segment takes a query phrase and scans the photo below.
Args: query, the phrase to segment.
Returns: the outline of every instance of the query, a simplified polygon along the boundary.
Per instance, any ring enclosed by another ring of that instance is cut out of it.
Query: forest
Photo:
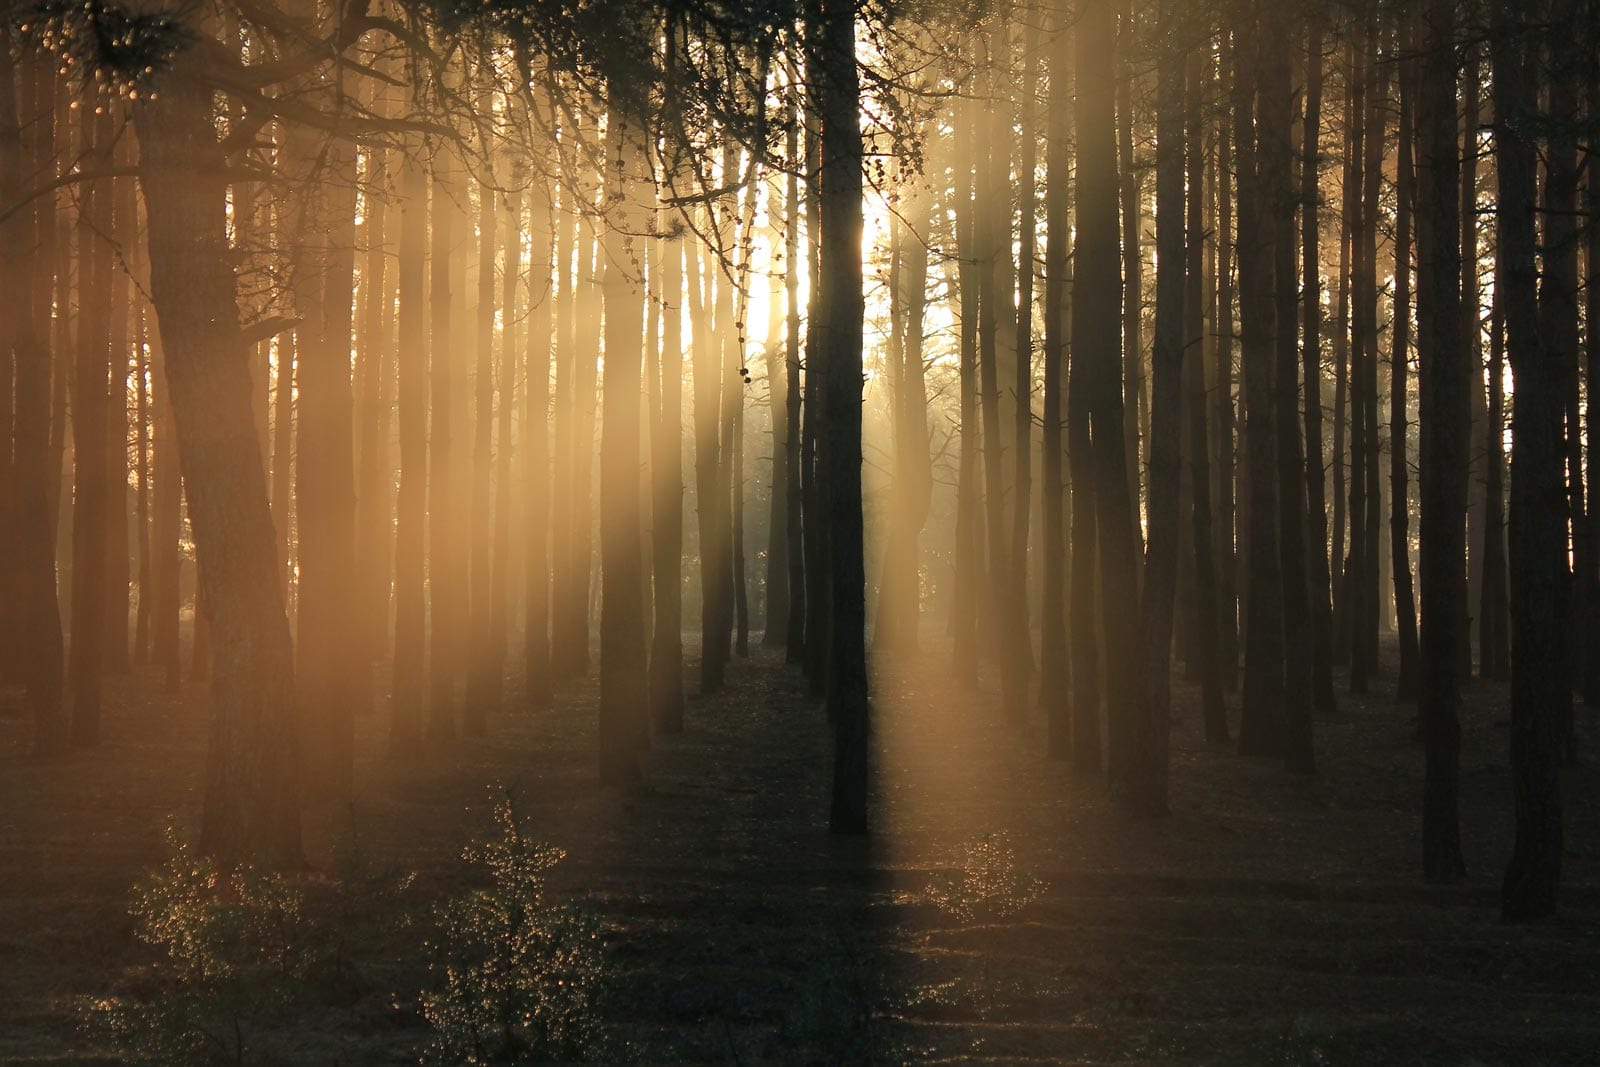
[[[1577,1065],[1600,1062],[1600,2],[1560,0],[10,0],[0,30],[0,1064],[1027,1063]]]

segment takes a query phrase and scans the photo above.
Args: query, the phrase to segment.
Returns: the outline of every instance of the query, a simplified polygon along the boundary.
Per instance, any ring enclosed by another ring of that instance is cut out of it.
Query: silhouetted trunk
[[[1300,297],[1296,273],[1293,156],[1294,113],[1289,50],[1279,47],[1263,48],[1259,108],[1259,188],[1266,208],[1271,212],[1272,300],[1275,306],[1275,379],[1272,393],[1276,419],[1278,476],[1279,544],[1282,571],[1283,707],[1279,728],[1280,749],[1287,769],[1304,775],[1315,772],[1312,713],[1314,623],[1309,596],[1309,569],[1307,561],[1305,462],[1301,439],[1299,378],[1301,359],[1296,326]],[[1262,41],[1287,41],[1296,35],[1282,4],[1267,0],[1262,7]]]
[[[1107,779],[1115,797],[1130,810],[1149,815],[1166,814],[1172,630],[1179,547],[1179,497],[1183,392],[1185,269],[1185,227],[1184,59],[1180,45],[1182,30],[1178,0],[1161,0],[1158,32],[1163,43],[1158,58],[1156,176],[1156,316],[1152,368],[1151,430],[1149,440],[1149,521],[1144,588],[1140,606],[1136,716],[1128,732],[1132,743],[1131,759],[1111,762]]]
[[[1510,593],[1512,660],[1510,752],[1515,802],[1515,845],[1502,888],[1502,916],[1523,921],[1552,914],[1555,910],[1563,857],[1563,811],[1559,771],[1562,722],[1571,697],[1562,641],[1561,590],[1567,580],[1562,417],[1563,355],[1542,339],[1539,320],[1536,208],[1537,39],[1529,32],[1527,7],[1512,0],[1495,0],[1491,44],[1496,154],[1499,184],[1498,243],[1506,348],[1514,377],[1510,517]]]
[[[1590,551],[1585,534],[1581,434],[1579,415],[1579,354],[1578,259],[1580,237],[1578,216],[1578,103],[1575,81],[1594,59],[1586,53],[1578,67],[1564,23],[1577,13],[1579,0],[1551,0],[1548,10],[1552,20],[1546,59],[1550,73],[1546,101],[1548,138],[1544,154],[1540,284],[1538,292],[1540,337],[1549,354],[1560,363],[1564,437],[1567,521],[1576,575],[1582,575],[1589,565]],[[1556,631],[1570,681],[1581,678],[1580,660],[1586,648],[1582,627],[1584,611],[1580,601],[1582,584],[1570,570],[1558,591],[1557,615],[1566,623]],[[1563,764],[1576,761],[1576,736],[1571,693],[1559,705],[1559,744]]]
[[[1495,281],[1491,307],[1488,414],[1487,419],[1484,543],[1484,575],[1480,606],[1480,639],[1479,662],[1481,677],[1493,681],[1507,681],[1511,672],[1509,601],[1505,539],[1504,438],[1504,334],[1502,257],[1496,248]]]
[[[1586,405],[1584,420],[1590,442],[1600,442],[1600,220],[1600,156],[1591,140],[1587,153],[1586,198],[1589,220],[1585,228],[1585,366]],[[1600,463],[1591,460],[1588,465],[1587,501],[1584,540],[1587,554],[1580,575],[1585,612],[1579,658],[1583,668],[1582,691],[1586,707],[1600,706]],[[1585,92],[1589,120],[1600,118],[1600,72],[1589,70]]]
[[[1400,98],[1398,143],[1390,396],[1390,546],[1394,594],[1398,617],[1399,659],[1396,698],[1409,701],[1418,697],[1417,674],[1418,642],[1416,608],[1413,592],[1409,552],[1408,441],[1407,427],[1408,369],[1411,317],[1411,231],[1413,202],[1417,195],[1413,166],[1413,115],[1417,100],[1419,59],[1401,58],[1398,94]],[[1414,47],[1408,18],[1401,44],[1402,53],[1409,56]],[[1439,191],[1430,174],[1427,189],[1430,196]],[[1424,211],[1432,206],[1422,203]]]
[[[797,168],[791,167],[786,178],[784,239],[786,318],[785,328],[786,420],[788,431],[786,440],[784,490],[787,497],[786,522],[789,615],[786,630],[786,663],[804,663],[807,609],[807,559],[805,546],[801,464],[802,452],[801,402],[802,396],[800,279],[803,266],[800,253],[800,176]],[[785,157],[797,161],[800,148],[798,65],[790,61]]]
[[[1259,134],[1253,115],[1258,94],[1256,82],[1273,46],[1260,38],[1265,28],[1251,20],[1236,28],[1235,83],[1233,89],[1234,131],[1239,210],[1238,243],[1240,300],[1248,479],[1247,523],[1248,531],[1245,678],[1238,750],[1245,755],[1282,754],[1285,656],[1283,564],[1279,540],[1279,442],[1276,397],[1278,363],[1275,352],[1278,311],[1274,286],[1274,215],[1266,201],[1282,194],[1266,184],[1285,175],[1269,166],[1264,174],[1258,172],[1266,141],[1283,134],[1274,128]]]
[[[1235,297],[1231,142],[1228,116],[1224,115],[1217,121],[1214,170],[1215,176],[1217,284],[1216,323],[1216,381],[1212,394],[1216,441],[1217,535],[1220,669],[1224,691],[1233,692],[1238,686],[1239,651],[1238,578],[1239,555],[1235,541],[1236,532],[1234,367],[1235,335],[1234,301]],[[1224,72],[1235,77],[1230,36],[1223,32],[1218,81],[1219,93],[1225,83]]]
[[[1461,336],[1460,162],[1456,103],[1455,14],[1453,0],[1427,0],[1422,10],[1421,71],[1417,121],[1419,167],[1422,179],[1417,218],[1420,484],[1421,500],[1419,571],[1422,607],[1420,701],[1426,756],[1423,839],[1424,874],[1431,881],[1457,881],[1464,875],[1458,819],[1460,780],[1459,686],[1463,673],[1460,661],[1467,589],[1465,572],[1471,384],[1477,371]]]
[[[1119,666],[1134,662],[1137,633],[1137,561],[1124,432],[1125,409],[1120,371],[1124,365],[1121,334],[1122,280],[1119,263],[1118,174],[1113,98],[1116,27],[1112,0],[1093,0],[1081,14],[1077,44],[1077,114],[1079,165],[1079,214],[1077,258],[1073,295],[1073,351],[1085,354],[1099,556],[1101,626],[1105,644],[1108,779],[1126,779],[1122,769],[1136,764],[1141,740],[1135,717],[1134,678]]]
[[[1306,99],[1302,139],[1301,202],[1302,370],[1309,594],[1312,614],[1312,703],[1317,713],[1327,718],[1336,714],[1337,706],[1332,677],[1333,633],[1323,430],[1322,353],[1321,212],[1321,189],[1324,17],[1313,10],[1309,16],[1306,56]]]
[[[830,827],[834,833],[860,834],[868,829],[870,730],[865,646],[865,591],[861,470],[862,347],[864,306],[861,265],[863,148],[858,119],[860,105],[859,76],[855,59],[854,4],[848,0],[819,0],[815,40],[817,70],[813,85],[822,132],[820,259],[823,345],[828,353],[826,384],[828,417],[822,441],[822,477],[826,483],[832,625],[827,701],[836,736]]]
[[[1189,450],[1195,621],[1191,638],[1191,656],[1201,687],[1206,740],[1216,742],[1228,739],[1228,724],[1218,660],[1218,613],[1214,521],[1211,500],[1211,443],[1208,428],[1206,317],[1209,309],[1206,288],[1206,238],[1205,199],[1207,195],[1204,100],[1209,80],[1209,55],[1192,51],[1188,58],[1186,134],[1188,149],[1187,167],[1186,266],[1183,336],[1184,351],[1183,386]],[[1189,26],[1210,28],[1200,17],[1192,17]]]

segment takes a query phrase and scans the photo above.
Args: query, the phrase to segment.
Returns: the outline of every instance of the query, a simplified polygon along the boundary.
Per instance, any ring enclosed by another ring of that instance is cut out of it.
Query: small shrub
[[[1036,900],[1043,891],[1043,883],[1030,873],[1020,868],[1008,837],[1003,832],[983,834],[964,843],[954,871],[935,879],[929,890],[929,897],[940,910],[964,922],[997,920],[1011,916]]]
[[[422,994],[422,1012],[435,1031],[421,1062],[446,1067],[462,1064],[519,1064],[584,1058],[598,1048],[599,1030],[594,1005],[601,975],[600,924],[592,910],[553,897],[547,883],[547,873],[565,857],[564,851],[531,838],[510,790],[495,790],[493,815],[495,834],[465,850],[464,859],[486,871],[489,885],[462,895],[439,910],[439,934],[428,942],[438,987]]]
[[[156,952],[140,997],[98,999],[87,1005],[89,1026],[111,1041],[130,1061],[179,1064],[243,1064],[249,1061],[252,1043],[263,1022],[286,1005],[314,962],[299,894],[280,877],[246,866],[224,871],[197,850],[172,822],[165,832],[166,851],[162,863],[135,887],[131,909],[139,939]]]

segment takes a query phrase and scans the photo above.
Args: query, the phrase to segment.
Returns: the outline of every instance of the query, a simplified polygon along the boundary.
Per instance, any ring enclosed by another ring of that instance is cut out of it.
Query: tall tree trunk
[[[1137,591],[1134,503],[1130,496],[1123,426],[1126,417],[1120,371],[1124,364],[1121,333],[1122,281],[1119,259],[1118,175],[1112,77],[1116,40],[1115,11],[1110,0],[1093,0],[1081,13],[1077,43],[1077,115],[1079,162],[1079,215],[1077,268],[1074,276],[1072,349],[1086,357],[1085,382],[1089,405],[1100,582],[1100,616],[1105,644],[1108,778],[1116,781],[1136,758],[1139,744],[1132,678],[1116,665],[1133,662],[1137,633],[1135,599]]]
[[[870,728],[865,644],[865,590],[861,469],[862,354],[864,305],[861,268],[863,148],[858,119],[860,108],[859,76],[855,58],[855,6],[847,0],[819,0],[816,48],[818,67],[814,89],[822,139],[820,263],[822,286],[822,341],[828,353],[826,383],[828,417],[822,441],[822,465],[829,532],[828,563],[832,622],[827,701],[836,736],[830,827],[834,833],[859,834],[868,830]]]
[[[1413,157],[1414,109],[1417,101],[1419,60],[1402,57],[1400,65],[1394,273],[1390,400],[1390,546],[1394,594],[1398,618],[1399,667],[1395,693],[1398,700],[1412,700],[1418,697],[1418,633],[1409,557],[1408,439],[1406,420],[1408,393],[1408,352],[1411,323],[1411,233],[1413,201],[1416,197]],[[1402,56],[1409,56],[1415,46],[1409,18],[1401,42]],[[1438,191],[1431,179],[1427,187],[1430,196]],[[1422,209],[1431,209],[1431,204],[1421,203]]]
[[[1185,269],[1185,159],[1183,26],[1177,0],[1161,0],[1158,28],[1162,44],[1157,77],[1156,218],[1156,317],[1152,369],[1151,430],[1149,440],[1149,527],[1146,551],[1146,570],[1139,620],[1137,711],[1129,732],[1133,747],[1130,760],[1111,763],[1107,782],[1123,805],[1144,815],[1161,815],[1167,812],[1168,736],[1171,716],[1170,681],[1173,610],[1179,555],[1179,488],[1183,393]]]
[[[1301,438],[1299,378],[1301,359],[1296,326],[1300,295],[1296,276],[1293,154],[1294,112],[1289,50],[1268,47],[1262,51],[1258,133],[1259,191],[1271,215],[1272,301],[1275,306],[1276,377],[1273,390],[1278,450],[1279,547],[1282,571],[1283,677],[1283,711],[1278,729],[1282,755],[1289,770],[1301,774],[1314,774],[1313,695],[1314,622],[1309,596],[1309,567],[1307,561],[1305,462]],[[1262,4],[1262,41],[1282,41],[1294,38],[1294,29],[1280,4],[1267,0]]]
[[[1563,857],[1563,806],[1559,769],[1563,718],[1571,696],[1561,636],[1565,621],[1559,611],[1567,576],[1563,472],[1562,385],[1565,371],[1563,354],[1540,335],[1536,211],[1537,42],[1528,24],[1541,13],[1513,0],[1495,0],[1490,38],[1499,194],[1498,236],[1506,349],[1514,375],[1510,515],[1510,595],[1512,658],[1510,754],[1514,792],[1515,844],[1502,886],[1502,916],[1513,921],[1547,917],[1555,911]]]
[[[1184,321],[1182,337],[1186,356],[1183,371],[1183,390],[1186,408],[1192,506],[1190,538],[1194,564],[1195,612],[1191,653],[1201,687],[1206,739],[1213,743],[1228,739],[1228,725],[1218,653],[1218,619],[1215,534],[1211,494],[1211,442],[1208,427],[1206,366],[1208,297],[1206,291],[1206,170],[1204,101],[1209,79],[1209,53],[1191,49],[1188,65],[1185,135],[1188,143]],[[1211,30],[1203,16],[1191,16],[1188,28]]]
[[[974,244],[976,237],[973,172],[976,154],[978,114],[976,102],[965,102],[953,120],[957,142],[954,215],[957,249],[959,344],[958,352],[960,448],[957,473],[955,549],[952,607],[952,663],[957,683],[970,689],[976,688],[978,673],[979,572],[982,567],[978,491],[978,461],[983,433],[979,422],[978,349],[980,300]]]
[[[74,745],[88,748],[99,743],[104,660],[108,513],[115,498],[110,484],[108,430],[109,303],[106,297],[112,267],[106,235],[112,231],[111,183],[103,180],[84,184],[79,196],[77,361],[73,400],[73,449],[75,469],[71,630],[69,671],[73,700],[71,734]],[[108,114],[84,120],[82,167],[93,172],[110,164],[110,119]]]
[[[1464,875],[1458,819],[1460,780],[1459,686],[1463,673],[1460,659],[1467,589],[1465,568],[1471,384],[1477,372],[1461,336],[1460,162],[1456,103],[1455,6],[1451,0],[1427,0],[1422,11],[1422,62],[1417,122],[1421,186],[1418,204],[1419,415],[1421,512],[1419,569],[1422,609],[1420,695],[1426,758],[1423,837],[1424,874],[1431,881],[1457,881]]]
[[[426,605],[424,572],[426,547],[428,422],[424,276],[427,233],[427,177],[419,161],[408,156],[402,159],[400,176],[401,218],[397,273],[397,421],[400,466],[396,510],[395,572],[394,577],[395,623],[392,695],[391,746],[398,755],[411,756],[421,754],[426,674]]]
[[[654,617],[653,643],[650,659],[651,685],[650,702],[657,728],[666,734],[683,731],[682,579],[683,529],[682,366],[683,259],[685,252],[683,239],[674,236],[660,240],[662,271],[658,289],[662,303],[663,320],[660,362],[660,410],[654,425],[652,468],[655,488],[653,505]]]
[[[482,735],[489,715],[498,711],[503,681],[503,667],[496,645],[493,491],[497,381],[494,362],[497,237],[500,212],[492,182],[478,184],[478,268],[475,310],[475,342],[473,439],[471,459],[469,573],[472,642],[468,649],[468,677],[463,719],[468,734]],[[509,395],[502,393],[499,404],[502,422],[510,415]],[[492,159],[492,146],[485,144],[485,153]],[[510,324],[510,309],[506,307],[506,322]]]
[[[50,758],[67,750],[70,738],[63,697],[64,647],[57,590],[55,530],[49,501],[56,472],[51,463],[51,360],[47,303],[55,265],[53,200],[44,197],[0,224],[0,278],[15,307],[26,309],[26,314],[5,316],[0,346],[10,357],[12,381],[0,377],[0,388],[14,404],[10,442],[0,438],[0,524],[8,558],[0,582],[6,604],[0,611],[9,652],[0,658],[0,669],[22,681],[34,722],[33,753]],[[21,193],[25,173],[46,172],[54,150],[53,112],[39,90],[51,84],[39,74],[40,60],[14,65],[9,32],[0,37],[0,197],[13,204]],[[23,104],[33,103],[34,123],[43,124],[25,136],[18,117],[17,82],[20,74]]]
[[[562,342],[552,340],[552,327],[560,334],[568,285],[563,272],[568,262],[554,245],[549,186],[535,177],[529,184],[530,263],[529,267],[526,417],[524,421],[526,555],[524,561],[525,606],[524,649],[527,701],[534,709],[548,706],[551,696],[551,632],[552,560],[560,561],[560,544],[553,519],[560,482],[551,476],[550,417],[552,354],[559,353]],[[558,414],[557,433],[562,429],[562,417]],[[568,223],[563,222],[561,233],[566,234]]]
[[[1313,652],[1312,695],[1314,709],[1325,718],[1337,713],[1332,675],[1333,635],[1323,434],[1322,351],[1322,297],[1320,239],[1322,220],[1320,211],[1321,189],[1324,24],[1320,13],[1310,13],[1306,55],[1306,97],[1302,142],[1301,201],[1302,207],[1301,248],[1303,410],[1308,532],[1309,595],[1311,600]]]
[[[393,501],[389,482],[390,458],[386,420],[389,397],[385,396],[385,365],[391,358],[392,336],[385,329],[390,313],[384,302],[390,292],[389,251],[385,241],[388,211],[389,152],[379,146],[364,148],[363,259],[361,268],[360,327],[358,331],[355,376],[357,438],[356,523],[359,550],[355,623],[359,629],[360,653],[358,661],[346,668],[359,671],[370,681],[373,664],[382,659],[387,645],[392,560],[387,544],[393,536]],[[378,97],[377,113],[385,114],[385,97]]]
[[[1569,572],[1559,589],[1558,614],[1567,625],[1557,631],[1570,680],[1581,678],[1580,660],[1584,652],[1582,582],[1574,579],[1587,571],[1592,554],[1585,533],[1579,388],[1579,353],[1578,256],[1581,237],[1578,222],[1578,78],[1586,75],[1593,57],[1586,54],[1577,64],[1565,28],[1578,11],[1580,0],[1552,0],[1548,9],[1551,31],[1546,48],[1549,78],[1545,118],[1549,132],[1544,157],[1539,323],[1541,339],[1562,368],[1567,514],[1575,573]],[[1571,695],[1560,704],[1559,743],[1564,764],[1576,761],[1576,735]]]
[[[1282,195],[1267,184],[1284,176],[1270,166],[1258,170],[1267,151],[1259,144],[1281,135],[1275,128],[1259,134],[1253,115],[1258,95],[1257,79],[1272,47],[1259,39],[1266,29],[1252,20],[1236,27],[1236,65],[1233,99],[1239,211],[1238,240],[1240,301],[1248,478],[1248,569],[1245,678],[1239,740],[1242,755],[1277,755],[1282,753],[1285,664],[1283,563],[1279,540],[1280,505],[1278,413],[1275,406],[1278,363],[1275,354],[1278,309],[1274,291],[1273,217],[1265,198]],[[1244,46],[1248,40],[1257,50],[1254,56]]]
[[[202,597],[212,630],[214,669],[201,845],[224,859],[248,857],[285,865],[300,861],[299,797],[293,655],[288,622],[280,590],[272,521],[252,410],[248,345],[240,335],[232,251],[227,240],[227,191],[223,149],[217,138],[211,93],[199,78],[185,77],[190,53],[182,53],[158,95],[135,107],[149,238],[152,295],[160,316],[168,381],[198,563]]]
[[[1217,377],[1213,393],[1217,448],[1217,552],[1219,579],[1219,655],[1224,691],[1231,692],[1237,688],[1239,661],[1239,554],[1236,539],[1234,364],[1235,332],[1234,220],[1229,121],[1225,115],[1217,122],[1214,163],[1217,228],[1215,243],[1217,262],[1216,365]],[[1230,34],[1223,32],[1221,42],[1218,83],[1220,93],[1225,77],[1237,77]]]
[[[355,246],[356,172],[353,148],[336,140],[322,153],[317,177],[307,178],[300,239],[305,247],[295,279],[295,299],[303,321],[297,332],[299,417],[297,421],[298,455],[307,459],[296,465],[298,514],[299,574],[297,667],[302,740],[309,781],[322,789],[347,790],[353,774],[353,711],[369,695],[363,672],[351,670],[360,653],[350,609],[358,594],[357,576],[353,401],[350,372]]]
[[[429,469],[427,518],[429,650],[428,735],[434,742],[450,738],[457,733],[457,681],[461,665],[456,656],[456,628],[466,623],[455,611],[460,574],[458,546],[453,536],[456,504],[454,470],[454,391],[457,385],[454,364],[452,265],[461,213],[454,200],[460,193],[450,147],[444,146],[432,161],[430,210],[429,303]]]
[[[599,765],[602,782],[618,785],[638,777],[639,720],[648,724],[649,685],[643,592],[644,569],[639,471],[642,459],[639,439],[644,307],[641,279],[629,274],[629,264],[640,260],[631,247],[641,229],[633,201],[645,148],[638,125],[615,102],[620,92],[613,87],[606,139],[607,179],[605,193],[605,264],[602,282],[605,354],[603,434],[601,444],[601,499],[602,603],[600,647]]]
[[[1066,759],[1072,751],[1070,686],[1072,675],[1066,624],[1067,542],[1065,525],[1066,487],[1064,475],[1063,392],[1066,385],[1066,343],[1069,326],[1067,298],[1071,235],[1069,209],[1072,21],[1059,10],[1050,29],[1049,76],[1052,97],[1048,111],[1044,293],[1042,453],[1042,572],[1040,640],[1041,700],[1047,719],[1047,754],[1053,759]]]
[[[801,464],[802,458],[801,402],[802,394],[800,279],[803,266],[800,251],[800,168],[792,165],[786,176],[784,246],[786,310],[785,350],[787,438],[786,442],[784,491],[788,499],[786,532],[788,568],[788,609],[786,663],[803,664],[805,657],[808,580],[804,525]],[[801,141],[799,116],[801,91],[795,84],[798,80],[798,64],[791,60],[788,74],[785,158],[798,163]]]
[[[104,665],[107,674],[124,676],[129,668],[130,561],[129,556],[129,434],[128,395],[132,358],[130,341],[131,293],[128,257],[121,252],[135,244],[137,229],[135,221],[136,185],[126,177],[109,179],[112,228],[100,235],[112,243],[107,251],[109,275],[106,289],[110,304],[110,369],[107,398],[107,542]],[[127,146],[113,153],[113,163],[129,158]]]

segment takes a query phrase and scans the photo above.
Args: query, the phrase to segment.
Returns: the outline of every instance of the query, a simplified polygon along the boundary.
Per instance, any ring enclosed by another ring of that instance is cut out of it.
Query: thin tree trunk
[[[1314,11],[1309,17],[1307,48],[1306,98],[1302,144],[1301,200],[1302,220],[1301,234],[1303,309],[1302,336],[1303,411],[1308,529],[1309,593],[1312,607],[1313,639],[1312,699],[1317,714],[1331,718],[1337,711],[1332,675],[1333,638],[1322,398],[1322,285],[1320,276],[1321,190],[1324,25],[1321,16]]]
[[[425,537],[428,451],[427,360],[424,279],[427,232],[427,174],[417,160],[405,156],[400,167],[401,220],[398,260],[397,361],[397,416],[400,467],[396,509],[396,535],[394,559],[395,626],[392,694],[391,747],[401,756],[418,756],[422,750],[426,663]]]
[[[1069,210],[1072,20],[1063,12],[1057,12],[1050,30],[1049,77],[1052,97],[1048,111],[1047,180],[1044,195],[1046,226],[1043,356],[1042,473],[1042,572],[1040,640],[1041,697],[1048,728],[1047,752],[1051,759],[1066,759],[1072,751],[1070,682],[1072,677],[1066,624],[1067,544],[1064,513],[1067,493],[1064,476],[1063,391],[1066,381],[1066,335],[1069,327],[1067,299],[1071,236]]]
[[[1398,618],[1399,669],[1396,684],[1396,699],[1408,701],[1418,697],[1418,633],[1409,554],[1408,439],[1406,417],[1408,394],[1408,368],[1411,319],[1411,224],[1416,185],[1413,168],[1413,116],[1418,90],[1418,59],[1401,59],[1396,205],[1390,404],[1390,546],[1394,594]],[[1408,18],[1401,44],[1402,53],[1409,56],[1414,46]],[[1437,186],[1429,181],[1428,192],[1437,193]]]
[[[1461,336],[1460,154],[1457,133],[1457,75],[1453,48],[1457,24],[1453,0],[1427,0],[1422,10],[1421,71],[1417,121],[1419,168],[1422,180],[1418,204],[1418,268],[1420,485],[1421,503],[1419,572],[1423,607],[1420,658],[1420,700],[1426,755],[1423,825],[1424,876],[1432,882],[1454,882],[1465,876],[1459,829],[1460,756],[1459,693],[1467,587],[1465,570],[1471,385],[1476,370]]]
[[[648,723],[649,678],[647,669],[646,610],[642,597],[644,568],[639,473],[642,458],[639,439],[644,308],[642,280],[630,273],[630,263],[638,260],[629,247],[640,227],[633,202],[644,152],[640,131],[633,120],[618,108],[614,86],[606,138],[607,179],[605,193],[605,265],[602,280],[605,355],[603,431],[601,445],[601,500],[602,604],[600,643],[599,765],[602,783],[619,784],[638,778],[639,722]]]

